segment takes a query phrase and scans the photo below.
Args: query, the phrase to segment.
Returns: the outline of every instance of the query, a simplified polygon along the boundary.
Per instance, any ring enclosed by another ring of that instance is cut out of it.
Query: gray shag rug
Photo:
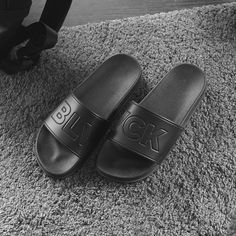
[[[39,65],[30,72],[10,76],[0,73],[0,235],[128,235],[144,236],[149,235],[187,236],[202,235],[235,235],[236,231],[234,210],[236,205],[236,86],[235,44],[234,34],[236,15],[236,3],[204,7],[112,21],[61,29],[58,45],[54,49],[44,52]],[[189,123],[185,131],[170,154],[151,176],[138,183],[125,185],[107,181],[96,173],[94,168],[95,154],[90,157],[82,169],[64,180],[55,180],[46,176],[37,164],[34,149],[35,138],[39,127],[50,112],[105,59],[117,53],[127,53],[137,58],[143,70],[141,87],[135,92],[134,98],[139,101],[171,68],[180,63],[187,62],[198,65],[207,75],[208,87],[205,98]]]

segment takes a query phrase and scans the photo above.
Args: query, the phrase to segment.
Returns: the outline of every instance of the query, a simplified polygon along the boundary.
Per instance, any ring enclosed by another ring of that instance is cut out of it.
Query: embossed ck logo
[[[71,111],[71,107],[70,106],[67,102],[68,101],[64,101],[57,109],[53,115],[52,116],[53,120],[58,124],[63,124],[66,120],[66,118],[70,115]]]
[[[154,124],[145,122],[142,118],[135,115],[131,115],[128,113],[125,117],[123,121],[123,132],[126,137],[136,142],[140,145],[144,147],[148,147],[152,149],[153,151],[158,152],[159,152],[159,139],[168,132],[165,129],[159,128]]]

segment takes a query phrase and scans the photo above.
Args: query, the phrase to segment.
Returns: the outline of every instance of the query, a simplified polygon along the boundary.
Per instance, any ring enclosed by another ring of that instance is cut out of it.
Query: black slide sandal
[[[124,54],[118,54],[108,59],[92,74],[68,96],[46,120],[39,131],[36,143],[36,154],[38,163],[47,174],[54,177],[64,177],[69,175],[75,170],[80,167],[89,154],[95,149],[100,140],[106,132],[114,114],[118,107],[126,101],[131,92],[138,83],[141,73],[141,69],[137,61],[133,58]]]
[[[96,164],[96,168],[99,174],[106,178],[120,182],[134,182],[142,179],[150,175],[166,156],[180,135],[186,124],[202,98],[206,87],[206,82],[204,73],[196,66],[189,64],[181,64],[172,69],[148,95],[139,104],[132,102],[119,121],[116,127],[110,131],[107,139],[100,151],[97,157]]]

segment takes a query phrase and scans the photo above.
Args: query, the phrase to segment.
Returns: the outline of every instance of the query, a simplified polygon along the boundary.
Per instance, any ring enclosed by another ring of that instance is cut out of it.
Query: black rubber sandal
[[[46,120],[39,132],[36,144],[37,160],[44,171],[49,175],[56,177],[64,177],[70,175],[73,171],[82,166],[83,162],[96,147],[100,140],[106,132],[114,114],[118,107],[126,101],[131,92],[138,83],[141,73],[141,69],[137,61],[128,55],[120,54],[112,57],[105,61],[102,65],[68,96],[50,116]]]
[[[189,119],[202,98],[206,87],[206,82],[204,74],[198,67],[188,64],[181,64],[172,69],[150,93],[138,104],[133,101],[127,110],[118,122],[116,128],[110,132],[106,141],[101,149],[96,161],[96,168],[99,174],[107,178],[120,182],[134,182],[142,179],[150,175],[163,160],[171,149],[180,135]]]

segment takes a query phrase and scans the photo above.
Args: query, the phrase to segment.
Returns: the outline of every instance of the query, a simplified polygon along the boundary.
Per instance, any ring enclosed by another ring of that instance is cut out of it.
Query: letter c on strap
[[[146,126],[145,122],[143,120],[136,116],[129,116],[124,122],[123,127],[123,131],[126,137],[127,137],[133,140],[140,140],[143,134],[145,126]]]

